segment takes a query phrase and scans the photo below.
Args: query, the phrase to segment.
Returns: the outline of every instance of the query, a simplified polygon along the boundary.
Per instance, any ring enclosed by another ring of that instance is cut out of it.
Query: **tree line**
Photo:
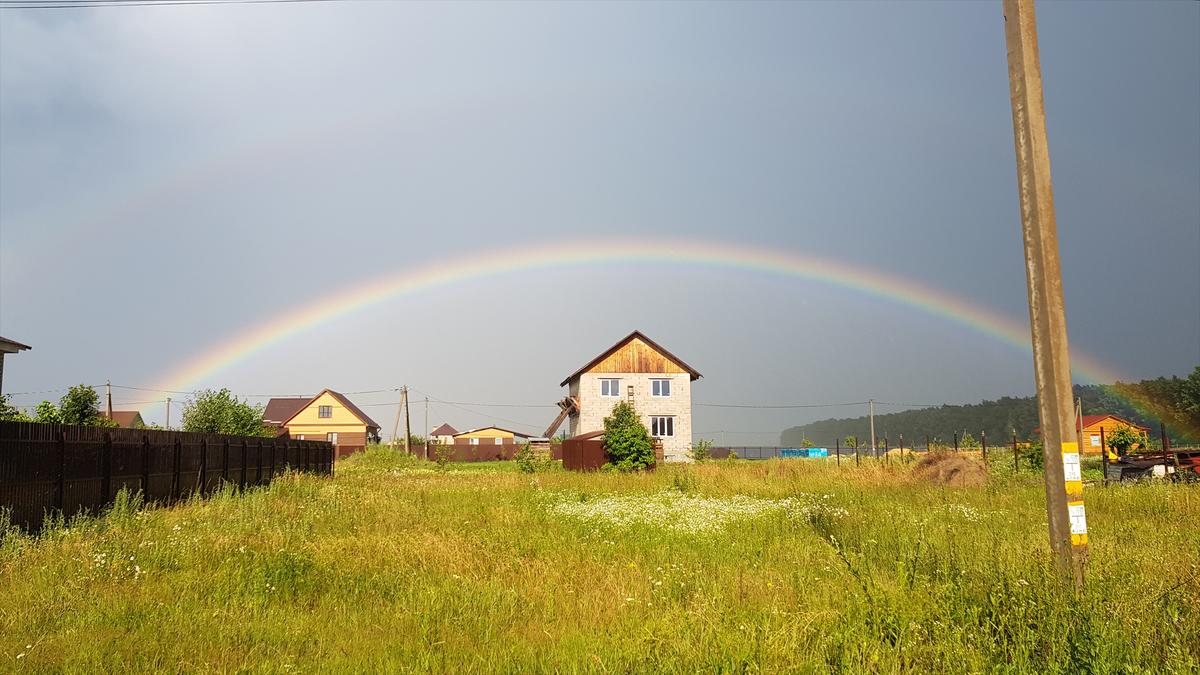
[[[927,435],[931,443],[951,444],[955,434],[970,433],[977,439],[983,431],[991,443],[1009,443],[1014,433],[1021,440],[1031,440],[1039,424],[1036,397],[1004,397],[975,404],[950,405],[875,415],[875,429],[881,441],[886,433],[889,443],[896,446],[900,434],[904,435],[906,445],[924,445]],[[1074,395],[1081,400],[1085,415],[1112,414],[1150,428],[1152,437],[1159,438],[1159,423],[1166,425],[1168,437],[1176,444],[1200,442],[1200,365],[1187,378],[1165,377],[1133,383],[1118,382],[1110,385],[1075,385]],[[869,446],[869,417],[827,419],[782,431],[781,444],[786,447],[801,446],[806,437],[818,445],[832,445],[835,440],[855,436]]]
[[[263,423],[263,406],[240,400],[226,389],[198,391],[183,403],[181,431],[269,437],[276,435],[276,430]],[[57,404],[44,399],[30,414],[11,404],[7,396],[0,396],[0,421],[18,421],[104,427],[117,427],[117,423],[107,417],[101,408],[100,397],[93,387],[82,384],[70,388]],[[147,425],[143,428],[162,429],[160,425]]]

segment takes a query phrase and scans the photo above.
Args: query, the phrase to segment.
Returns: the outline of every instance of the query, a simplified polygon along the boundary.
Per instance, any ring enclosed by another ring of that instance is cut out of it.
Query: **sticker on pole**
[[[1087,530],[1085,508],[1083,502],[1073,502],[1068,505],[1068,514],[1070,522],[1070,531],[1071,535],[1087,535]]]
[[[1080,457],[1079,452],[1065,452],[1061,455],[1063,459],[1064,479],[1067,482],[1077,482],[1082,480]]]

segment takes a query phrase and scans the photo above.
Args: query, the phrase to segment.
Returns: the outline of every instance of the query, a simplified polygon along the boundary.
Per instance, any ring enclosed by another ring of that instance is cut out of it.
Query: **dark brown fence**
[[[458,462],[511,461],[524,445],[524,442],[499,444],[483,442],[492,439],[481,439],[481,443],[474,445],[467,442],[458,442],[451,444],[438,444],[430,443],[428,451],[430,461],[434,459],[439,448],[450,452],[449,461]],[[550,450],[553,459],[561,459],[561,446],[557,443],[549,444],[544,441],[540,442],[532,442],[533,448],[546,448]],[[424,459],[425,448],[423,444],[413,444],[410,452],[417,457]]]
[[[141,492],[147,502],[171,503],[198,494],[210,494],[226,482],[240,487],[269,484],[272,477],[288,470],[331,475],[333,470],[333,447],[329,442],[149,430],[119,429],[0,421],[0,508],[9,510],[12,523],[31,530],[38,529],[48,513],[61,512],[67,519],[80,512],[96,512],[110,504],[121,488]]]

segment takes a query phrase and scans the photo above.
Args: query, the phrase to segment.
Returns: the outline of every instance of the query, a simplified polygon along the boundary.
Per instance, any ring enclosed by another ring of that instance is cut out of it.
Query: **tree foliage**
[[[262,424],[263,408],[239,400],[225,388],[218,391],[206,390],[196,393],[184,405],[182,416],[182,429],[189,432],[212,433],[251,436],[271,436],[274,432]]]
[[[25,422],[32,421],[24,412],[11,404],[7,395],[0,395],[0,421],[10,421]]]
[[[608,466],[619,471],[633,471],[645,469],[655,463],[655,457],[652,438],[631,404],[623,400],[615,406],[610,416],[604,419],[604,448],[609,460]]]
[[[117,426],[100,412],[100,397],[93,387],[81,384],[71,387],[68,391],[60,400],[58,412],[61,423],[70,425],[91,426]]]
[[[1169,436],[1177,443],[1200,441],[1200,365],[1187,378],[1165,377],[1133,383],[1074,386],[1074,396],[1081,398],[1085,414],[1112,414],[1153,429],[1156,437],[1160,421],[1166,425]],[[1036,397],[1004,397],[975,404],[942,406],[876,415],[876,427],[893,436],[903,433],[907,440],[922,443],[925,437],[946,444],[957,429],[983,430],[990,439],[1003,439],[1007,443],[1014,433],[1022,440],[1035,438],[1034,430],[1039,424]],[[793,447],[806,435],[821,443],[832,443],[833,439],[850,435],[865,437],[870,426],[866,415],[857,418],[828,419],[790,428],[782,432],[782,446]]]
[[[1106,436],[1105,443],[1108,447],[1114,450],[1118,456],[1123,456],[1136,446],[1145,446],[1147,440],[1145,436],[1126,425],[1122,425],[1117,426],[1116,430]]]

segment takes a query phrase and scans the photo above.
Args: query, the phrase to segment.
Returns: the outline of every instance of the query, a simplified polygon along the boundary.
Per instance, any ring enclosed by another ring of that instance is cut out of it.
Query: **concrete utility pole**
[[[431,430],[429,426],[429,399],[427,395],[424,399],[424,427],[425,431],[424,436],[424,456],[425,460],[428,460],[429,438]]]
[[[1015,147],[1038,407],[1042,432],[1050,544],[1061,571],[1073,578],[1076,589],[1082,589],[1087,551],[1087,536],[1077,440],[1070,440],[1074,419],[1068,345],[1047,136],[1042,83],[1033,0],[1003,0]]]
[[[404,414],[404,447],[406,455],[411,454],[410,441],[411,436],[410,429],[410,421],[407,385],[402,388],[402,395]]]
[[[876,441],[875,436],[874,413],[874,403],[873,399],[869,399],[869,406],[870,431],[871,443],[871,448],[872,456],[876,457]]]
[[[107,416],[110,421],[113,417],[112,401],[111,390],[111,382],[106,380],[106,387],[107,409]]]
[[[171,398],[167,396],[166,403],[166,421],[165,426],[167,430],[170,430],[170,412]]]
[[[391,443],[393,450],[396,448],[400,420],[402,408],[404,404],[404,396],[402,394],[397,407],[393,429],[393,434]]]

